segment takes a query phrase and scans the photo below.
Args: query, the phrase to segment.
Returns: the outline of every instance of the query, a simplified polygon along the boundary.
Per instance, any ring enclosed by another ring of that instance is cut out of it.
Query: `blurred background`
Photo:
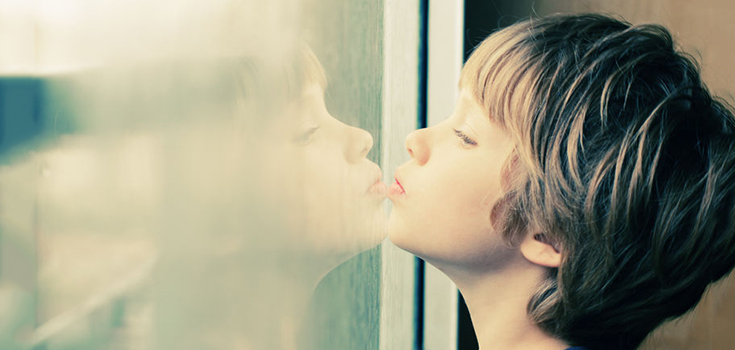
[[[382,221],[390,205],[374,185],[379,176],[390,184],[395,167],[408,159],[403,140],[411,130],[440,122],[452,112],[460,67],[473,48],[491,32],[529,16],[565,12],[601,12],[618,15],[634,23],[657,22],[669,27],[683,48],[700,59],[705,80],[715,93],[733,102],[735,68],[732,64],[735,4],[722,0],[573,1],[389,0],[169,0],[120,2],[81,0],[0,0],[0,315],[0,349],[477,349],[472,326],[456,288],[439,272],[384,240]],[[735,324],[735,294],[730,278],[711,289],[695,311],[662,327],[646,344],[644,349],[729,349]]]

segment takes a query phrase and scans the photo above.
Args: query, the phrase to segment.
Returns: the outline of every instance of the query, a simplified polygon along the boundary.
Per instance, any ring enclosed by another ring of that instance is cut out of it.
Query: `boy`
[[[414,132],[405,140],[412,160],[399,168],[389,196],[394,203],[388,229],[392,242],[440,268],[456,283],[467,302],[482,349],[562,349],[579,345],[593,350],[634,349],[663,321],[683,314],[695,306],[708,285],[728,274],[735,264],[735,117],[725,104],[713,99],[700,79],[698,68],[688,56],[676,50],[668,30],[656,25],[634,26],[602,15],[560,15],[517,23],[490,36],[474,51],[462,71],[460,99],[453,115],[441,124]]]

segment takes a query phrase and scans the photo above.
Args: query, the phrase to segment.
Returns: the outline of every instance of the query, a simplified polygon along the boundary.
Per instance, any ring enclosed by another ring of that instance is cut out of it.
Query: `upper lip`
[[[370,183],[370,186],[372,186],[376,184],[377,183],[381,182],[382,178],[382,172],[379,167],[376,166],[376,170],[374,171],[375,175],[371,178],[375,179]]]

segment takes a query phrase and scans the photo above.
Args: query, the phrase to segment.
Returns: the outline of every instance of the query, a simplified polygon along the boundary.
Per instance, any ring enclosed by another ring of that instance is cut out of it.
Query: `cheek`
[[[298,209],[297,203],[301,202],[300,194],[304,181],[304,168],[302,152],[292,147],[286,146],[281,146],[268,149],[264,153],[260,155],[259,161],[255,162],[253,189],[264,202],[263,205],[268,206],[274,206],[289,211]]]
[[[459,264],[469,263],[487,258],[488,252],[503,245],[500,235],[493,231],[490,218],[491,209],[500,192],[500,186],[492,181],[493,177],[486,172],[474,171],[450,171],[440,172],[422,168],[422,177],[411,177],[412,188],[407,190],[407,197],[405,202],[395,205],[388,224],[390,238],[398,246],[427,260],[439,260]]]
[[[389,224],[391,239],[398,245],[407,250],[417,253],[424,250],[434,251],[441,250],[450,250],[454,247],[463,245],[467,240],[461,239],[461,235],[481,235],[489,226],[489,206],[483,204],[484,193],[485,189],[473,186],[475,181],[456,182],[450,179],[457,177],[449,176],[445,179],[438,178],[434,175],[433,179],[413,177],[404,202],[394,205]],[[424,174],[432,173],[427,170]]]
[[[349,182],[350,179],[349,168],[340,153],[336,148],[324,147],[311,147],[306,153],[304,159],[305,178],[304,185],[304,193],[307,197],[310,209],[317,210],[321,208],[328,209],[336,209],[350,193],[354,190]]]

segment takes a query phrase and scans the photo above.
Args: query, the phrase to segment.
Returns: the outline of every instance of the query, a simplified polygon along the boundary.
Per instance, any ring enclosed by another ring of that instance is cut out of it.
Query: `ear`
[[[559,267],[561,263],[562,256],[557,244],[550,239],[545,233],[538,233],[536,234],[528,234],[521,243],[519,248],[524,257],[529,261],[537,265],[554,268]]]

